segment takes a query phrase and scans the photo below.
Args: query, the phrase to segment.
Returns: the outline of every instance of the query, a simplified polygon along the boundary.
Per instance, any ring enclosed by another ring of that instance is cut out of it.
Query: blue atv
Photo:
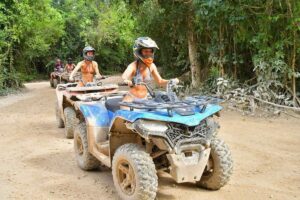
[[[155,200],[158,184],[157,171],[168,173],[177,183],[192,182],[201,187],[212,190],[218,190],[228,182],[233,170],[233,163],[230,151],[226,144],[216,136],[220,125],[213,118],[218,115],[222,107],[218,105],[218,99],[204,96],[193,96],[179,99],[173,89],[177,86],[171,80],[167,87],[167,91],[155,91],[145,83],[138,83],[146,86],[149,93],[149,98],[145,100],[136,100],[132,102],[122,102],[124,92],[117,92],[101,95],[96,98],[86,98],[81,101],[76,101],[74,105],[79,122],[74,131],[74,146],[77,163],[82,170],[92,170],[98,168],[101,164],[113,169],[112,170],[114,184],[121,199],[140,200]]]

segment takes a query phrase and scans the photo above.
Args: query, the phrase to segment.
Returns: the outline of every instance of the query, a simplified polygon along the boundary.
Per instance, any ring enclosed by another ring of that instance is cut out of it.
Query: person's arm
[[[67,72],[67,63],[64,68],[64,71]]]
[[[77,71],[81,68],[81,62],[79,62],[75,68],[71,73],[69,79],[72,80],[73,80],[73,77]]]
[[[127,68],[122,75],[122,80],[123,78],[124,83],[128,84],[130,86],[132,85],[132,81],[130,80],[132,80],[132,76],[134,73],[134,65],[132,64],[130,64]]]
[[[54,68],[54,72],[58,71],[57,65],[55,64]]]
[[[159,73],[155,64],[154,64],[150,67],[152,67],[152,69],[151,73],[154,79],[158,85],[162,86],[166,86],[168,82],[168,80],[162,78]]]
[[[93,62],[95,63],[93,64],[96,74],[96,78],[100,78],[99,79],[102,77],[99,71],[98,65],[97,62]]]

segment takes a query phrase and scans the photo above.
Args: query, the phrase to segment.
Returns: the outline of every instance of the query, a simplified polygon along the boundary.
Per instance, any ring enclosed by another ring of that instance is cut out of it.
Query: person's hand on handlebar
[[[129,86],[133,86],[133,82],[130,80],[124,80],[124,83],[128,85]]]
[[[74,78],[70,76],[69,79],[71,82],[74,82]]]
[[[173,78],[175,79],[170,79],[169,82],[176,85],[179,83],[179,79],[177,78]]]
[[[95,78],[96,80],[100,80],[104,78],[100,75],[96,75]]]

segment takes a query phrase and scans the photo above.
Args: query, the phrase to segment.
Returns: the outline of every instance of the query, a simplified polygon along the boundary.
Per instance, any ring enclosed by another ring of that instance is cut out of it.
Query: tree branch
[[[296,107],[291,107],[277,104],[263,100],[259,98],[257,98],[253,96],[249,96],[249,97],[261,102],[267,104],[277,107],[281,108],[288,109],[295,111],[300,112],[300,108]]]

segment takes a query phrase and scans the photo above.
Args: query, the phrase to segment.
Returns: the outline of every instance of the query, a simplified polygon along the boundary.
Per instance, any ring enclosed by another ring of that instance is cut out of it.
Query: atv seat
[[[118,97],[116,98],[112,98],[107,100],[105,103],[106,108],[111,111],[114,112],[120,109],[119,101],[120,102],[121,102],[123,98],[124,97]]]

